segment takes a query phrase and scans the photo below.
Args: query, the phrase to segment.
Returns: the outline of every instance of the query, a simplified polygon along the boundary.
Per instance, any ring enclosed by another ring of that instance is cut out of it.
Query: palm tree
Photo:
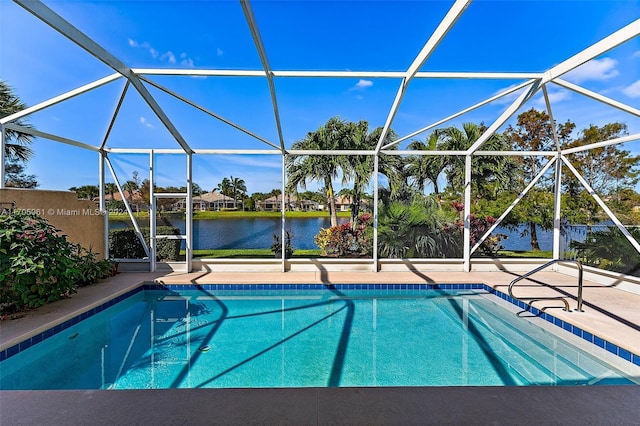
[[[243,195],[246,193],[247,189],[246,184],[244,180],[240,178],[235,178],[231,175],[229,181],[230,183],[232,196],[234,200],[234,205],[237,201],[237,198],[238,194]]]
[[[287,156],[285,160],[288,179],[287,192],[294,192],[297,187],[306,188],[307,181],[316,181],[323,184],[329,205],[331,226],[337,226],[337,216],[333,184],[333,180],[338,178],[340,172],[347,169],[346,161],[344,156],[319,155],[300,155],[298,156]],[[343,149],[348,145],[349,131],[347,124],[338,117],[333,117],[323,126],[314,132],[309,132],[303,139],[293,143],[291,149],[296,150],[334,150]]]
[[[213,191],[218,190],[222,195],[226,196],[230,196],[232,192],[232,186],[231,181],[226,176],[217,186]]]
[[[511,158],[507,156],[477,156],[472,157],[472,190],[477,198],[488,198],[495,199],[499,191],[510,188],[518,169],[517,163]],[[436,132],[441,141],[438,149],[449,150],[466,150],[471,147],[484,132],[486,127],[472,123],[463,123],[463,130],[453,127],[446,128]],[[446,159],[445,170],[448,185],[455,192],[464,188],[465,162],[464,156],[451,156]],[[510,149],[510,143],[503,134],[494,134],[486,141],[481,150],[499,151]]]
[[[440,193],[438,183],[438,179],[444,170],[446,165],[445,160],[443,156],[434,156],[416,155],[408,158],[407,162],[407,166],[405,171],[407,176],[411,179],[416,187],[420,192],[424,192],[425,187],[427,183],[432,183],[436,196]],[[430,134],[425,142],[417,141],[413,141],[408,145],[408,149],[419,151],[429,151],[436,150],[439,137],[438,133],[434,131]]]
[[[348,156],[346,164],[347,168],[345,171],[349,180],[353,180],[353,189],[350,194],[351,204],[351,221],[353,227],[357,226],[357,219],[359,212],[361,201],[364,195],[364,191],[373,176],[374,166],[374,160],[373,156],[362,155],[354,156]],[[363,150],[373,150],[376,146],[384,128],[378,127],[368,134],[368,124],[365,120],[357,123],[350,123],[351,131],[349,140],[350,144],[344,149]],[[401,186],[403,165],[402,160],[399,156],[387,155],[380,155],[379,160],[379,172],[386,176],[389,182],[392,192],[397,191],[397,187]],[[397,137],[394,131],[390,130],[385,137],[384,144],[390,143]],[[398,149],[395,145],[390,149]]]
[[[33,150],[26,145],[31,143],[33,139],[31,135],[19,132],[9,129],[5,129],[6,142],[5,145],[5,154],[9,161],[27,161],[33,154]],[[2,118],[20,111],[27,107],[13,92],[10,86],[5,82],[0,79],[0,118]],[[12,123],[23,127],[32,128],[24,119],[13,120]],[[12,140],[16,143],[7,142]]]

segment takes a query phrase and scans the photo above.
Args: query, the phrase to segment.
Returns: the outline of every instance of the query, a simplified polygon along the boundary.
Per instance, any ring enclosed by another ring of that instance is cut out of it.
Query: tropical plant
[[[640,276],[640,255],[616,226],[612,226],[605,230],[589,231],[583,242],[577,241],[571,241],[570,247],[576,250],[577,254],[576,258],[587,265],[599,268],[633,275]],[[632,228],[628,230],[636,241],[640,241],[640,228]]]
[[[25,133],[6,128],[5,131],[6,140],[5,147],[5,154],[11,160],[28,161],[33,154],[33,150],[27,145],[32,143],[33,137]],[[4,81],[0,79],[0,119],[26,109],[27,106],[14,94],[12,88]],[[25,119],[17,119],[11,123],[23,127],[31,129],[31,125],[27,123]]]
[[[413,184],[420,192],[424,192],[427,182],[433,186],[433,191],[436,195],[440,193],[438,179],[443,172],[446,166],[445,156],[435,155],[430,156],[426,155],[413,155],[407,158],[406,165],[405,174]],[[439,133],[434,131],[427,138],[426,143],[421,141],[412,141],[408,146],[408,150],[423,151],[436,151],[439,138]]]
[[[382,204],[379,210],[378,250],[381,257],[396,258],[410,258],[417,257],[430,258],[457,257],[461,256],[462,239],[456,221],[456,213],[452,210],[439,209],[434,198],[422,196],[418,194],[410,204],[398,201],[392,201],[387,204]]]
[[[506,156],[482,155],[475,154],[471,159],[472,193],[476,199],[489,198],[495,199],[500,191],[510,188],[517,176],[518,164],[511,158]],[[440,142],[438,147],[443,150],[466,151],[473,145],[486,130],[485,126],[472,123],[464,123],[461,130],[455,127],[446,128],[437,131]],[[446,157],[445,174],[449,188],[453,192],[461,194],[464,187],[465,173],[465,156],[456,156]],[[510,149],[510,141],[502,135],[494,134],[483,144],[480,150],[500,151]]]
[[[368,213],[357,218],[355,226],[350,223],[341,224],[328,228],[322,228],[318,234],[314,237],[314,242],[322,251],[322,256],[336,256],[336,257],[369,255],[372,253],[372,216]]]
[[[346,156],[340,155],[287,155],[285,159],[288,179],[287,192],[295,194],[297,186],[306,189],[307,181],[315,181],[324,185],[330,211],[330,219],[332,227],[337,225],[337,216],[333,180],[338,178],[340,173],[348,168]],[[349,144],[350,135],[348,123],[337,117],[333,117],[324,125],[314,132],[309,132],[304,138],[293,143],[291,150],[318,150],[333,151],[342,149]]]
[[[226,176],[217,186],[213,191],[217,191],[221,194],[225,196],[231,196],[232,192],[232,186],[231,181]]]
[[[5,127],[5,167],[6,185],[10,187],[29,188],[34,188],[38,186],[35,175],[26,174],[25,169],[25,163],[33,156],[33,151],[28,145],[32,143],[33,137],[29,134],[11,129]],[[26,106],[13,92],[12,88],[4,81],[0,79],[0,119],[24,110]],[[30,129],[34,128],[23,118],[11,121],[13,124]]]
[[[68,296],[74,291],[79,274],[78,264],[74,258],[75,247],[55,228],[40,216],[19,211],[15,211],[8,215],[0,216],[0,307],[3,313],[10,311],[36,307]]]
[[[293,237],[289,230],[285,230],[285,241],[284,250],[285,258],[288,258],[292,256],[294,249],[293,251],[292,241]],[[272,244],[270,248],[276,255],[276,257],[281,257],[283,247],[282,246],[282,242],[281,238],[279,234],[273,233],[273,240]],[[280,256],[277,255],[280,254]]]
[[[95,185],[84,185],[80,187],[73,187],[69,188],[69,191],[75,192],[79,199],[88,199],[90,200],[94,198],[99,196],[99,187]]]

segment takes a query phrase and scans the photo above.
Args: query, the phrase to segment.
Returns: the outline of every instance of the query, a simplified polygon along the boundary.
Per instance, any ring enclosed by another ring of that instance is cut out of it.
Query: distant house
[[[335,198],[336,204],[336,211],[351,211],[352,203],[352,199],[349,197],[339,196]],[[369,208],[369,202],[361,199],[360,202],[360,210]]]
[[[230,210],[237,209],[242,210],[244,207],[244,203],[231,197],[215,192],[210,192],[192,198],[192,206],[194,211],[198,211],[212,210],[216,211],[223,210]],[[186,207],[186,199],[181,199],[176,202],[173,205],[174,210],[184,210]]]
[[[285,205],[285,210],[290,211],[316,211],[320,210],[320,204],[314,201],[302,199],[298,199],[295,195],[285,195],[284,199]],[[264,200],[256,202],[256,210],[261,211],[281,211],[283,199],[282,194],[270,197]]]
[[[136,190],[137,191],[133,191],[125,190],[123,192],[126,200],[134,210],[148,210],[148,205],[141,192]],[[117,201],[123,201],[122,194],[118,191],[111,194],[105,194],[105,202],[107,203],[112,200]],[[93,202],[100,203],[100,197],[94,197]]]

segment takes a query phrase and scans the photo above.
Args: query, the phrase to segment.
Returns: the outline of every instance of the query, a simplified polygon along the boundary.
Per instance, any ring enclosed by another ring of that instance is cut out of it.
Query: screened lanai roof
[[[95,151],[126,152],[151,149],[201,153],[280,153],[335,115],[350,121],[367,120],[371,129],[380,126],[397,134],[401,151],[414,139],[423,139],[434,127],[484,122],[490,129],[468,152],[475,152],[490,133],[503,130],[520,112],[532,108],[549,110],[555,120],[572,120],[579,128],[616,121],[627,123],[629,136],[616,142],[629,143],[639,140],[640,58],[640,4],[627,2],[356,1],[319,2],[231,1],[38,2],[17,1],[1,3],[1,76],[31,108],[0,122],[10,128],[14,119],[25,115],[37,131],[36,154],[29,167],[37,172],[43,187],[65,189],[85,181],[95,183]],[[75,177],[65,179],[55,164],[73,163]],[[380,142],[374,151],[382,152],[389,147]],[[638,151],[631,143],[626,149]]]

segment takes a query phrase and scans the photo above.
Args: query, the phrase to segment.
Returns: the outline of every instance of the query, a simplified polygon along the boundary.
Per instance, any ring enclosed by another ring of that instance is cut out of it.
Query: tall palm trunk
[[[332,227],[337,226],[338,222],[337,221],[337,216],[336,205],[333,188],[332,183],[330,178],[325,178],[325,185],[327,189],[327,196],[329,204],[330,214],[330,222]]]

